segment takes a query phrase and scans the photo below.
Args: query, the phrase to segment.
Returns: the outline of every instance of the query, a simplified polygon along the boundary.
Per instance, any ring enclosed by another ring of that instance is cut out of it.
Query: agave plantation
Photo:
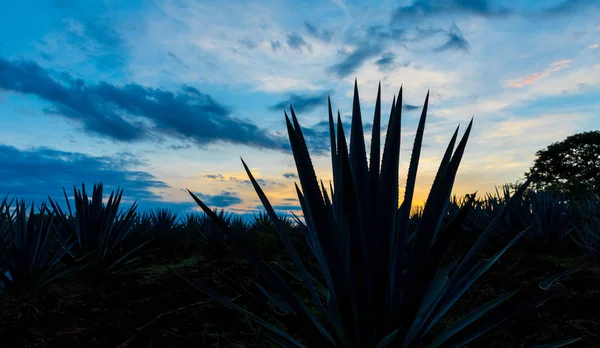
[[[14,210],[7,196],[0,205],[0,290],[3,301],[2,334],[14,347],[30,344],[136,347],[141,346],[216,346],[367,347],[547,346],[587,346],[600,341],[598,312],[582,315],[579,309],[598,307],[600,270],[595,264],[600,256],[600,198],[593,193],[583,200],[571,201],[554,193],[529,189],[535,175],[513,189],[505,184],[497,194],[452,196],[452,190],[462,157],[466,156],[473,119],[459,140],[459,128],[452,134],[424,207],[411,207],[428,109],[428,94],[418,123],[401,206],[398,183],[402,112],[402,87],[392,103],[382,156],[380,152],[381,88],[377,96],[369,154],[364,139],[358,88],[355,82],[350,141],[348,145],[338,111],[336,122],[329,102],[329,123],[333,182],[327,187],[316,176],[295,110],[284,115],[299,179],[296,189],[303,216],[292,220],[277,214],[242,158],[242,164],[265,210],[251,222],[214,210],[188,191],[202,211],[181,217],[162,208],[140,215],[134,205],[126,211],[118,211],[123,190],[111,194],[107,204],[102,204],[103,184],[94,185],[90,200],[84,187],[75,189],[73,210],[65,191],[67,213],[53,199],[36,210],[17,200]]]

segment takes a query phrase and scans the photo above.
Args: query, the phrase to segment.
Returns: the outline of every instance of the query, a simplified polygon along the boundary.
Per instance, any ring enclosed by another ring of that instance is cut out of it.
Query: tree
[[[592,193],[600,196],[600,131],[590,131],[569,136],[561,142],[553,143],[545,149],[537,152],[533,167],[525,175],[528,179],[533,173],[537,173],[537,179],[532,184],[532,188],[539,190],[547,190],[556,192],[572,199],[580,199]]]

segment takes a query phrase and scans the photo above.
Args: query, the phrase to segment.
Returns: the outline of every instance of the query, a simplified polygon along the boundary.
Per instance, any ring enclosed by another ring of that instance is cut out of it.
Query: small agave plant
[[[101,183],[93,186],[92,199],[89,200],[83,184],[81,192],[74,188],[75,208],[74,215],[65,190],[63,190],[69,212],[69,215],[65,214],[60,207],[49,197],[50,202],[54,211],[63,222],[64,234],[75,240],[75,245],[63,258],[63,262],[70,264],[77,270],[92,269],[92,275],[98,279],[116,273],[122,267],[136,260],[139,257],[133,257],[134,253],[148,243],[150,240],[138,242],[133,245],[126,245],[127,239],[134,230],[136,206],[135,202],[126,213],[118,211],[123,191],[118,189],[116,195],[112,192],[106,205],[102,202],[103,194],[103,187]]]
[[[496,255],[490,259],[477,259],[501,214],[497,215],[465,257],[441,263],[449,246],[456,237],[474,199],[470,198],[446,228],[441,229],[458,167],[471,129],[471,122],[453,154],[457,128],[444,155],[411,246],[407,249],[409,215],[413,196],[428,104],[427,96],[418,126],[408,173],[403,204],[398,209],[398,181],[402,87],[397,102],[393,102],[380,168],[380,87],[377,97],[371,142],[370,166],[367,161],[357,86],[355,82],[350,143],[348,148],[338,111],[336,138],[330,101],[329,106],[330,139],[334,184],[329,196],[323,184],[319,185],[300,125],[291,107],[292,125],[286,113],[286,124],[302,190],[296,189],[306,223],[303,230],[322,271],[323,285],[307,271],[276,213],[243,160],[243,165],[262,203],[276,227],[276,231],[289,253],[310,296],[311,303],[307,304],[277,272],[255,254],[198,198],[188,190],[191,196],[204,211],[229,234],[231,243],[240,249],[268,283],[269,287],[257,286],[283,314],[278,317],[279,321],[301,337],[311,347],[374,347],[461,346],[470,342],[506,320],[506,316],[482,316],[516,294],[518,290],[509,292],[476,309],[448,327],[439,327],[440,320],[477,279],[526,231],[522,231]],[[201,285],[187,282],[227,307],[235,309],[264,327],[264,334],[283,347],[306,347],[303,343],[272,324]],[[508,314],[541,305],[539,301],[532,301],[516,308]],[[558,278],[554,277],[539,285],[546,290]],[[515,195],[521,195],[529,181]]]
[[[199,228],[197,231],[199,235],[200,241],[203,245],[203,250],[208,254],[215,255],[224,249],[229,238],[229,235],[225,232],[223,228],[210,217],[204,214],[201,214]],[[224,209],[221,209],[216,216],[218,220],[222,222],[227,226],[229,226],[231,221],[231,216],[226,213]],[[240,233],[237,230],[232,233]]]
[[[154,240],[158,242],[164,241],[171,237],[171,235],[175,232],[176,228],[177,214],[172,212],[167,209],[160,209],[152,210],[149,215],[150,220],[154,226],[154,228],[150,230],[152,232],[151,235]]]
[[[60,260],[73,245],[61,239],[58,233],[60,225],[56,223],[54,213],[46,215],[47,218],[34,219],[34,207],[33,203],[28,216],[24,201],[17,202],[16,208],[11,215],[9,211],[12,203],[6,204],[6,197],[0,206],[0,252],[3,262],[0,266],[0,293],[6,292],[16,298],[35,294],[46,285],[70,273],[69,269],[59,271],[55,268],[60,265]],[[45,204],[41,204],[40,215],[44,216],[44,212],[49,212]]]

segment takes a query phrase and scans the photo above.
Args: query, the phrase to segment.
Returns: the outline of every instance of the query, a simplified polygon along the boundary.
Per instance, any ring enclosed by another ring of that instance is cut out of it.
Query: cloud
[[[368,60],[379,55],[384,49],[384,47],[380,45],[365,45],[367,46],[360,47],[356,49],[345,57],[341,62],[335,64],[327,69],[327,71],[334,74],[339,78],[343,78],[350,74],[354,72],[364,64]]]
[[[600,44],[596,43],[596,44],[589,45],[588,48],[588,49],[592,50],[597,49],[600,47]]]
[[[522,78],[517,79],[513,80],[504,80],[504,87],[506,88],[510,87],[517,88],[521,88],[525,85],[530,85],[536,83],[539,79],[550,76],[554,72],[556,72],[569,67],[571,64],[571,59],[563,59],[558,61],[551,63],[545,71],[533,73]]]
[[[287,179],[294,178],[292,179],[297,179],[298,177],[296,173],[285,173],[281,175],[283,176]],[[286,199],[286,200],[290,200],[290,199]],[[293,199],[291,199],[291,200],[295,200]]]
[[[410,111],[421,108],[421,106],[411,105],[412,104],[403,103],[402,105],[404,110]]]
[[[182,61],[178,56],[171,52],[167,52],[167,56],[180,65],[188,69],[189,69],[189,66]]]
[[[312,25],[306,21],[305,20],[304,24],[307,31],[310,36],[314,38],[322,41],[327,43],[331,42],[332,36],[332,32],[323,28],[320,32],[319,30],[316,26]]]
[[[497,8],[493,8],[488,0],[446,0],[442,1],[438,0],[414,0],[411,5],[398,7],[394,12],[392,16],[392,24],[403,24],[407,21],[419,20],[431,16],[442,15],[468,14],[486,17],[491,17],[506,16],[511,14],[515,11],[503,7]]]
[[[26,150],[21,150],[10,145],[0,144],[0,161],[3,165],[0,171],[0,192],[7,194],[18,194],[17,198],[24,199],[29,203],[32,199],[40,203],[46,200],[49,194],[53,200],[64,200],[62,191],[63,187],[71,195],[74,186],[81,188],[81,180],[86,179],[86,185],[90,190],[93,183],[104,182],[105,191],[116,190],[117,185],[124,190],[124,196],[133,199],[159,202],[160,196],[153,193],[152,189],[170,188],[165,182],[158,180],[148,172],[128,169],[132,165],[138,166],[143,164],[135,155],[128,153],[119,153],[112,156],[97,157],[75,152],[58,151],[44,147],[31,148]]]
[[[307,47],[308,51],[312,53],[312,46],[306,42],[303,38],[303,37],[296,33],[292,33],[292,34],[287,35],[287,44],[291,49],[295,49],[301,52],[303,47]]]
[[[455,23],[453,23],[447,34],[448,38],[447,42],[441,46],[434,49],[437,52],[441,52],[450,50],[459,51],[469,52],[470,46],[468,42],[464,38],[461,31]]]
[[[380,59],[378,59],[375,63],[378,67],[380,71],[389,71],[394,69],[400,66],[405,68],[409,66],[410,62],[409,61],[405,61],[401,63],[396,62],[396,55],[392,52],[388,52],[384,54],[383,54]]]
[[[225,208],[233,205],[240,204],[243,200],[236,196],[239,195],[235,192],[223,191],[218,194],[214,195],[199,193],[194,194],[199,197],[206,205],[210,207],[214,207]]]
[[[252,49],[256,48],[256,43],[248,39],[239,39],[238,42],[249,49]]]
[[[308,112],[321,105],[327,105],[327,97],[332,91],[328,91],[317,95],[312,94],[305,95],[291,94],[289,98],[274,105],[268,108],[270,109],[268,110],[279,111],[282,109],[289,109],[290,103],[296,113]]]
[[[202,93],[193,87],[182,85],[177,93],[158,88],[145,87],[134,83],[118,86],[105,82],[100,82],[94,85],[72,77],[68,73],[58,74],[61,81],[50,76],[50,72],[31,61],[10,61],[0,57],[0,88],[19,93],[35,95],[51,103],[51,107],[44,110],[46,114],[67,118],[82,124],[85,132],[121,142],[136,142],[153,139],[153,135],[166,136],[192,141],[200,146],[220,141],[247,145],[252,147],[282,150],[289,150],[289,145],[284,137],[277,137],[249,122],[231,117],[231,110],[215,101],[210,95]],[[131,119],[124,114],[143,118],[143,121]]]
[[[600,9],[600,1],[596,0],[565,0],[560,3],[554,6],[547,8],[543,9],[539,14],[546,16],[562,16],[583,11],[591,8]]]
[[[64,55],[66,50],[74,49],[83,55],[86,59],[91,60],[100,68],[119,69],[123,68],[127,60],[127,55],[125,41],[121,34],[109,23],[103,23],[99,21],[79,21],[72,18],[69,18],[62,21],[60,30],[49,33],[41,42],[41,51],[45,56]]]
[[[277,41],[271,41],[271,47],[272,51],[276,52],[277,50],[282,48],[282,46],[281,42]]]

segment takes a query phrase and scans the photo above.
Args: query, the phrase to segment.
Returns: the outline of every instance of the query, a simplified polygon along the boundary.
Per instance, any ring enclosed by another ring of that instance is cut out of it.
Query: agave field
[[[412,202],[428,107],[426,98],[416,132],[403,200],[398,193],[402,88],[392,104],[381,164],[380,160],[381,95],[378,91],[369,155],[366,151],[358,93],[355,83],[350,144],[346,140],[338,111],[336,126],[329,102],[329,118],[333,182],[327,187],[317,179],[295,111],[285,118],[299,180],[296,189],[303,216],[290,219],[276,213],[244,161],[243,165],[265,210],[249,223],[222,210],[216,212],[190,192],[202,212],[180,216],[162,208],[140,215],[135,204],[127,211],[119,210],[123,190],[116,190],[103,205],[103,184],[94,185],[90,198],[84,187],[73,189],[74,201],[70,201],[65,190],[66,212],[52,199],[40,206],[7,197],[0,202],[0,347],[309,347],[600,347],[600,197],[594,194],[573,202],[550,192],[527,189],[533,177],[517,187],[503,186],[493,193],[452,196],[452,188],[463,155],[468,156],[468,141],[473,119],[459,141],[457,128],[451,138],[424,206],[416,208],[405,202]]]

